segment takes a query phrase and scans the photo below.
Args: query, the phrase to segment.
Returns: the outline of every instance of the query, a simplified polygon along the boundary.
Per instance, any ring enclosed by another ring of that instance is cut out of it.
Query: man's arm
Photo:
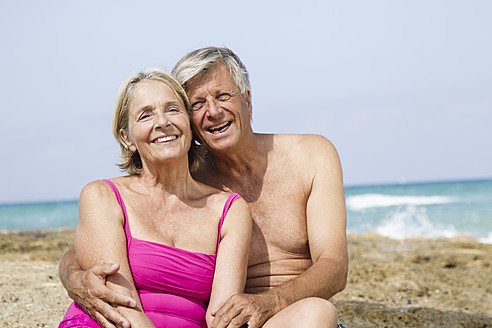
[[[348,256],[346,234],[346,215],[341,166],[336,150],[328,140],[319,136],[301,136],[305,151],[300,158],[309,159],[304,163],[299,163],[305,172],[311,176],[310,180],[311,186],[306,208],[308,239],[313,265],[302,274],[278,287],[261,294],[251,295],[235,295],[214,315],[221,319],[219,324],[211,327],[238,327],[245,323],[251,328],[258,328],[270,318],[284,308],[297,301],[309,297],[319,297],[328,299],[345,288],[348,269]]]
[[[60,262],[59,271],[60,279],[63,285],[68,292],[68,295],[84,308],[85,312],[98,322],[101,327],[108,328],[115,328],[114,322],[119,327],[129,328],[131,323],[118,312],[108,302],[129,307],[135,307],[136,303],[132,298],[119,294],[106,287],[106,277],[116,273],[119,269],[119,264],[99,264],[83,271],[78,263],[74,249],[72,248],[63,255]]]
[[[306,157],[312,165],[309,171],[313,172],[311,186],[311,191],[308,198],[306,209],[306,215],[309,246],[313,265],[301,275],[281,286],[278,292],[280,297],[281,305],[285,307],[300,299],[308,297],[319,297],[328,299],[345,288],[348,270],[348,257],[346,233],[346,212],[343,185],[342,171],[338,155],[334,147],[326,138],[319,136],[302,136],[307,139],[303,143],[307,149]]]

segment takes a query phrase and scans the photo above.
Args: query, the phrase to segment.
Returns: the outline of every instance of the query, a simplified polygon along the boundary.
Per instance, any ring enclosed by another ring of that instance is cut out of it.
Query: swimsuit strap
[[[124,229],[129,243],[131,239],[131,235],[129,227],[127,213],[125,205],[121,195],[115,184],[111,181],[107,179],[102,179],[110,185],[114,192],[116,196],[118,202],[123,212],[125,221],[124,224]]]
[[[219,223],[218,232],[218,236],[216,254],[217,254],[221,237],[221,230],[223,222],[227,214],[230,207],[235,200],[242,197],[239,194],[235,193],[231,193],[226,201],[225,205],[224,206],[223,213],[221,219]]]
[[[128,243],[130,243],[131,235],[129,227],[127,214],[126,207],[123,200],[121,195],[115,184],[111,181],[107,179],[102,179],[111,186],[116,196],[118,202],[123,212],[125,221],[124,226],[125,233],[128,239]],[[223,210],[222,216],[219,223],[218,230],[218,235],[216,252],[217,254],[221,238],[221,231],[224,220],[227,214],[230,207],[235,200],[242,197],[236,193],[231,193],[225,203]]]

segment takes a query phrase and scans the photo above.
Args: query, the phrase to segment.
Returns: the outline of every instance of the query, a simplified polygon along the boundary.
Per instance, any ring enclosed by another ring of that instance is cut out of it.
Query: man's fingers
[[[114,305],[119,305],[132,308],[138,306],[135,300],[129,296],[117,293],[106,287],[105,283],[107,275],[115,274],[119,269],[119,264],[101,264],[94,266],[90,269],[94,275],[101,283],[98,284],[94,283],[87,286],[87,294],[93,297],[104,301],[109,302]]]
[[[225,311],[226,311],[226,308],[230,308],[232,305],[230,301],[228,300],[227,302],[221,305],[221,306],[211,310],[210,314],[215,317],[220,310]]]
[[[114,307],[118,305],[132,308],[136,307],[137,304],[135,300],[129,296],[118,293],[110,289],[105,286],[101,286],[101,288],[96,289],[98,290],[89,291],[90,295],[99,300],[111,303]]]
[[[247,323],[248,322],[247,318],[250,316],[245,314],[241,312],[240,313],[239,313],[232,319],[227,327],[230,328],[239,328],[243,326],[243,324]]]
[[[96,312],[95,315],[99,324],[105,328],[115,328],[115,324],[117,327],[130,328],[130,324],[128,320],[117,311],[117,310],[107,303],[101,302],[102,304],[98,305],[99,312]]]
[[[116,274],[118,271],[120,267],[120,265],[116,263],[105,263],[103,264],[99,264],[95,265],[88,270],[90,270],[96,275],[102,277],[100,278],[104,278],[108,275]]]
[[[227,313],[233,306],[233,303],[228,301],[217,310],[212,311],[211,314],[214,317],[211,328],[221,328],[226,327],[228,322],[224,325],[224,317]]]
[[[96,312],[93,317],[96,322],[103,328],[116,328],[116,326],[114,325],[105,318],[101,314]]]
[[[108,303],[129,307],[135,307],[138,303],[129,296],[119,294],[113,291],[106,286],[106,277],[117,273],[120,268],[119,264],[106,263],[96,265],[84,271],[77,271],[75,276],[71,278],[71,285],[68,289],[69,296],[75,300],[92,318],[98,322],[101,327],[108,328],[114,328],[119,327],[130,328],[130,324],[128,320],[124,318],[121,314]]]
[[[222,328],[227,327],[240,327],[244,322],[245,324],[247,320],[244,319],[244,315],[241,315],[242,308],[233,305],[229,305],[226,309],[222,308],[218,311],[212,323],[212,327]],[[213,324],[216,323],[216,326]]]
[[[251,317],[249,321],[247,323],[247,327],[250,328],[260,328],[261,326],[261,325],[258,320],[257,318]]]
[[[112,291],[111,290],[111,295],[109,295],[108,300],[112,305],[119,305],[127,307],[132,308],[136,307],[137,305],[136,301],[132,298],[131,297],[116,293]]]

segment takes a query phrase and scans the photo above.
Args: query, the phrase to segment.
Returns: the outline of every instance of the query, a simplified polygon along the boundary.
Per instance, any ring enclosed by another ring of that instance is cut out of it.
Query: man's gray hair
[[[233,51],[225,47],[206,47],[191,52],[184,56],[174,67],[171,74],[183,87],[186,91],[186,83],[191,80],[200,76],[220,64],[225,65],[229,70],[231,77],[240,90],[243,94],[249,90],[251,95],[251,88],[249,80],[249,74],[245,66]]]

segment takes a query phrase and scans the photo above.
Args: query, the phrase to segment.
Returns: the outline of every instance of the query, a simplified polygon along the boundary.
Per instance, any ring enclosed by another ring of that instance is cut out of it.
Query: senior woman
[[[224,192],[195,181],[189,172],[198,165],[198,156],[190,124],[190,108],[185,92],[175,80],[161,70],[151,69],[133,75],[122,84],[118,92],[113,120],[113,132],[121,147],[122,155],[121,168],[127,171],[128,175],[107,180],[94,181],[84,187],[79,197],[79,220],[75,236],[75,249],[79,263],[86,269],[98,263],[119,263],[119,273],[107,277],[108,287],[137,300],[136,308],[118,307],[119,311],[129,320],[132,327],[207,327],[213,320],[210,312],[218,307],[232,295],[243,291],[246,278],[247,261],[251,230],[251,214],[247,204],[239,195]],[[69,308],[59,327],[100,327],[74,302]]]

